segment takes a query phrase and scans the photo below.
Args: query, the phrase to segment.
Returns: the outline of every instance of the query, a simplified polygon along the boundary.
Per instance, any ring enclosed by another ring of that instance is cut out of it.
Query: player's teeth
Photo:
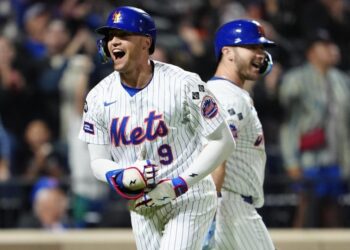
[[[253,66],[257,67],[261,67],[259,63],[253,63],[252,62]]]

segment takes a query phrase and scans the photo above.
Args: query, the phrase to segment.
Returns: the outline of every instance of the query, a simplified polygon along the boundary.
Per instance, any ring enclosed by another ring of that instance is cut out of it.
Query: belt
[[[241,196],[245,202],[249,204],[253,204],[253,200],[252,196],[247,196],[241,195]]]

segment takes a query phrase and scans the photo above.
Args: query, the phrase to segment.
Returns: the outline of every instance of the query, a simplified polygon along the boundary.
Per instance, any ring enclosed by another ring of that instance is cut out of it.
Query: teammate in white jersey
[[[275,45],[265,37],[263,28],[257,21],[241,19],[229,22],[221,26],[216,33],[215,42],[215,52],[218,65],[214,77],[208,81],[208,88],[215,95],[229,115],[229,124],[236,141],[236,147],[226,161],[217,168],[212,174],[218,191],[221,195],[216,216],[216,227],[214,235],[214,249],[241,250],[273,250],[274,246],[261,216],[257,213],[256,209],[262,206],[264,202],[263,186],[266,158],[263,133],[262,127],[248,92],[242,89],[246,80],[256,80],[262,75],[268,73],[272,66],[271,56],[263,48]]]
[[[199,249],[215,213],[217,205],[215,186],[210,174],[233,150],[235,143],[229,128],[214,97],[207,91],[206,84],[200,80],[199,76],[172,65],[150,60],[149,56],[154,52],[156,37],[156,29],[153,19],[143,10],[127,6],[123,6],[113,10],[107,20],[107,24],[96,31],[105,37],[98,41],[99,52],[105,60],[111,59],[114,64],[114,71],[94,87],[87,96],[82,126],[79,137],[88,143],[93,172],[98,179],[109,183],[113,189],[124,197],[131,200],[130,204],[132,227],[138,249]],[[202,137],[208,138],[209,142],[203,150]]]

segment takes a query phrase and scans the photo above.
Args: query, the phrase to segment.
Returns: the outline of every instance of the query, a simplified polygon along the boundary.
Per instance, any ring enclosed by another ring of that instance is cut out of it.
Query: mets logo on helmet
[[[113,16],[113,23],[118,23],[121,18],[121,13],[119,12],[115,12]]]
[[[202,101],[201,107],[202,115],[205,117],[210,119],[215,117],[216,116],[218,112],[218,108],[217,104],[214,99],[213,97],[209,96],[205,96]]]
[[[265,32],[263,27],[262,27],[260,23],[257,23],[257,26],[258,32],[261,36],[265,36]]]

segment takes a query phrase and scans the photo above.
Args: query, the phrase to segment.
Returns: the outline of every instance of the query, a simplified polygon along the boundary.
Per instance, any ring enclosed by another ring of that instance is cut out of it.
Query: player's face
[[[262,45],[250,45],[252,46],[236,47],[232,47],[234,55],[233,60],[238,75],[240,75],[240,78],[244,80],[257,80],[260,75],[259,71],[263,64],[265,56],[264,49]]]
[[[107,46],[114,64],[114,69],[121,73],[127,73],[140,67],[137,66],[141,64],[148,60],[148,50],[151,43],[151,39],[147,37],[133,34],[131,33],[119,30],[110,30],[108,34],[108,42]]]

